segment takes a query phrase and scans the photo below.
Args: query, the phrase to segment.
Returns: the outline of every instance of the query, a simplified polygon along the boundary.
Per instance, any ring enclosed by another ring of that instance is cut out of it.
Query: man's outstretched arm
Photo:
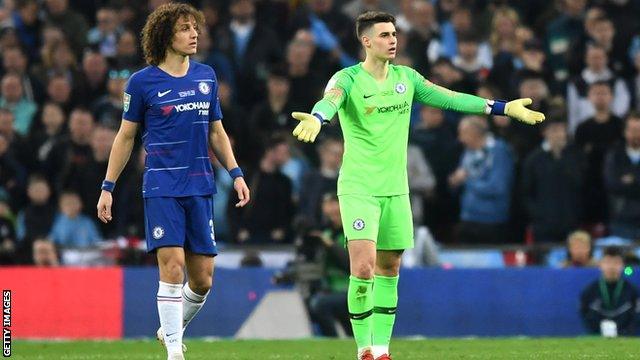
[[[456,92],[434,84],[415,72],[415,99],[420,102],[427,105],[446,110],[452,110],[460,112],[476,114],[488,114],[508,116],[528,124],[537,124],[545,119],[544,113],[536,112],[525,107],[531,104],[532,100],[528,98],[514,100],[507,102],[500,100],[491,100],[468,94]]]

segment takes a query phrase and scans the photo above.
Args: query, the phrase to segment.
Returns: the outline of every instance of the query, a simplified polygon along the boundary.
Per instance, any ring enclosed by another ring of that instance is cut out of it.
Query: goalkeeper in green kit
[[[300,122],[292,133],[301,141],[313,142],[320,131],[322,125],[338,113],[344,136],[344,155],[338,181],[338,195],[350,261],[350,278],[348,292],[348,308],[360,360],[390,360],[389,345],[395,318],[398,299],[397,290],[402,250],[413,247],[413,228],[407,174],[407,150],[411,105],[414,100],[429,106],[466,113],[505,115],[530,124],[544,121],[544,114],[526,109],[532,99],[520,99],[509,102],[489,100],[475,96],[451,91],[434,84],[409,67],[388,64],[395,56],[397,43],[394,16],[381,12],[365,12],[356,19],[356,33],[366,52],[366,59],[361,63],[338,71],[329,81],[322,100],[317,102],[310,113],[293,112],[292,116]]]

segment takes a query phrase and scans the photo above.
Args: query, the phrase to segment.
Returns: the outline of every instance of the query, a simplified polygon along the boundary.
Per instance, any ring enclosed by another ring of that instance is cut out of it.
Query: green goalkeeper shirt
[[[331,119],[337,111],[344,138],[344,153],[338,181],[338,195],[359,195],[388,196],[409,194],[407,172],[407,147],[409,131],[411,106],[414,100],[427,105],[443,109],[476,114],[485,114],[487,103],[485,99],[475,96],[451,91],[430,82],[412,68],[390,64],[386,80],[380,82],[364,69],[360,63],[337,72],[328,82],[323,99],[316,103],[312,112],[320,115],[325,119]]]

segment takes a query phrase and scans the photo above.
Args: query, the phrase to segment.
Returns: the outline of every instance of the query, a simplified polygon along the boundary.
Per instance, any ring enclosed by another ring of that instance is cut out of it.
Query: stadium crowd
[[[326,83],[336,70],[357,63],[363,57],[353,29],[355,16],[366,10],[382,10],[397,15],[398,47],[395,63],[414,67],[433,82],[449,89],[495,99],[533,98],[532,108],[548,115],[544,124],[531,127],[503,117],[478,117],[413,105],[408,168],[415,225],[428,227],[437,241],[447,244],[563,243],[569,234],[581,228],[595,238],[610,235],[632,240],[640,239],[640,1],[636,0],[398,0],[204,0],[189,2],[203,11],[207,23],[199,35],[197,60],[212,66],[216,71],[224,123],[252,193],[252,203],[241,209],[226,205],[235,201],[231,179],[212,156],[216,171],[215,224],[217,241],[228,244],[290,244],[305,233],[336,227],[322,212],[323,197],[335,192],[343,147],[337,120],[324,128],[316,144],[299,143],[289,134],[295,124],[290,111],[308,111],[321,96]],[[81,0],[0,0],[0,263],[29,263],[56,264],[59,248],[94,248],[104,239],[123,241],[131,247],[144,237],[141,185],[145,154],[139,143],[114,192],[114,221],[105,225],[96,220],[96,205],[109,154],[121,118],[123,89],[129,76],[144,66],[138,37],[147,14],[165,1]]]

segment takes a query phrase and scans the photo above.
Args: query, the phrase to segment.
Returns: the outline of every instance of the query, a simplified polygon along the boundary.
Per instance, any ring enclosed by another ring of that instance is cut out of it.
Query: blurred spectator
[[[469,93],[474,93],[478,84],[475,82],[465,78],[464,73],[451,62],[451,60],[444,58],[440,58],[434,62],[431,67],[431,75],[430,79],[433,83],[455,91]],[[455,117],[459,116],[458,114],[454,114]]]
[[[632,106],[636,110],[634,111],[640,112],[640,35],[634,36],[634,38],[631,46],[629,50],[631,61],[633,65],[635,72],[635,76],[629,80],[630,88],[633,95],[634,100]]]
[[[437,41],[440,35],[434,6],[431,2],[424,0],[410,0],[402,3],[409,3],[409,11],[406,15],[409,22],[410,28],[403,31],[407,31],[406,44],[406,52],[412,60],[414,68],[423,75],[427,75],[430,69],[428,57],[426,55],[432,41]],[[401,18],[397,18],[397,27],[401,29]],[[402,45],[400,40],[398,40],[398,46]]]
[[[624,81],[616,76],[611,69],[607,68],[607,56],[606,51],[602,47],[595,45],[591,45],[587,47],[585,58],[587,67],[575,78],[569,84],[567,90],[567,102],[569,121],[569,129],[572,134],[578,126],[587,119],[594,115],[598,111],[588,95],[591,85],[597,82],[604,82],[608,83],[612,91],[613,98],[607,111],[610,111],[618,117],[623,117],[630,108],[630,93]]]
[[[321,224],[321,212],[322,196],[327,193],[337,191],[337,183],[338,173],[341,165],[344,148],[342,141],[340,139],[328,137],[321,141],[318,147],[318,155],[320,159],[320,164],[319,169],[311,169],[304,177],[300,193],[299,208],[298,206],[300,218],[312,227]]]
[[[119,196],[113,200],[115,205],[111,211],[118,216],[114,218],[117,235],[137,238],[143,241],[145,236],[144,229],[144,205],[141,193],[143,186],[143,175],[145,168],[145,159],[146,153],[143,147],[138,151],[132,151],[132,160],[126,169],[127,173],[123,174],[113,194]],[[221,184],[221,180],[216,172],[216,186],[218,190],[216,197],[220,194]],[[220,233],[220,223],[216,222],[215,229],[216,241]],[[99,224],[106,231],[105,235],[109,235],[108,232],[109,227]],[[218,206],[218,200],[215,200],[214,206]],[[218,211],[214,211],[214,216],[218,215]],[[94,206],[88,209],[93,210]]]
[[[273,66],[270,71],[267,80],[267,97],[253,108],[249,121],[250,135],[253,141],[260,143],[264,143],[275,132],[292,129],[297,121],[291,117],[290,112],[300,110],[299,105],[291,103],[290,96],[291,82],[286,68],[278,66]]]
[[[34,239],[32,252],[33,256],[32,260],[34,266],[41,267],[57,267],[60,265],[58,251],[55,244],[49,239],[44,237]]]
[[[27,189],[28,203],[18,214],[17,223],[17,238],[25,244],[27,249],[31,247],[31,243],[35,238],[48,235],[52,228],[56,213],[56,206],[52,203],[51,198],[52,193],[50,185],[44,177],[38,174],[30,175]]]
[[[66,121],[66,116],[60,106],[51,102],[47,102],[42,106],[42,110],[40,114],[40,123],[36,123],[31,134],[29,141],[33,149],[36,158],[37,168],[42,169],[47,158],[53,147],[63,139],[63,134]]]
[[[255,142],[253,136],[247,136],[247,133],[252,133],[257,130],[249,128],[249,121],[244,108],[236,104],[233,100],[234,96],[233,89],[226,81],[219,81],[218,86],[218,96],[223,116],[222,120],[226,131],[236,144],[235,148],[237,149],[235,153],[239,164],[253,168],[257,167],[261,153],[262,143]]]
[[[8,153],[19,162],[20,167],[27,171],[33,166],[33,156],[30,143],[21,135],[15,130],[14,123],[14,114],[8,109],[0,107],[0,135],[4,136],[5,140],[8,141]]]
[[[548,53],[549,65],[557,81],[563,83],[569,79],[569,65],[567,61],[573,43],[580,39],[583,33],[582,17],[584,13],[586,5],[586,0],[560,0],[561,6],[562,14],[546,26],[546,43],[548,47]]]
[[[235,241],[241,243],[259,243],[268,244],[287,242],[290,236],[289,229],[294,212],[291,180],[281,172],[280,168],[290,157],[290,150],[287,138],[280,136],[274,136],[267,144],[258,168],[253,174],[246,177],[248,184],[252,190],[252,202],[241,208],[235,208],[235,197],[229,196],[228,215],[230,225]]]
[[[36,0],[23,0],[19,1],[15,1],[15,9],[11,15],[11,25],[16,31],[19,40],[23,47],[27,50],[29,57],[33,59],[37,56],[37,47],[39,44],[39,36],[41,24],[38,14],[40,10],[40,2]]]
[[[250,105],[262,98],[263,90],[263,82],[266,76],[265,72],[270,64],[279,62],[282,57],[281,46],[277,37],[271,28],[266,27],[255,21],[255,4],[253,0],[232,0],[229,9],[231,18],[227,27],[220,29],[220,33],[215,35],[216,45],[227,57],[235,67],[237,100],[240,105]]]
[[[486,79],[492,66],[491,58],[482,58],[479,52],[480,44],[478,37],[472,33],[463,33],[458,35],[457,44],[457,53],[452,59],[453,64],[464,72],[465,76],[472,82],[480,82]]]
[[[476,116],[467,116],[462,119],[459,126],[459,140],[466,147],[458,168],[449,178],[449,184],[452,189],[462,188],[460,221],[458,231],[458,241],[475,244],[502,243],[507,242],[507,222],[509,218],[510,199],[514,168],[513,157],[508,145],[502,141],[493,137],[488,130],[488,126],[484,118]]]
[[[117,40],[122,30],[120,26],[117,12],[115,8],[107,6],[102,6],[96,13],[96,27],[90,29],[87,35],[87,40],[88,44],[94,47],[101,54],[105,57],[114,57],[116,54],[116,50]]]
[[[633,240],[640,240],[640,115],[635,112],[627,116],[624,133],[625,142],[618,144],[610,150],[606,158],[604,169],[605,184],[609,198],[610,210],[609,223],[611,235]]]
[[[47,84],[47,99],[61,106],[66,113],[70,113],[77,102],[72,93],[72,87],[73,85],[68,78],[60,74],[56,74],[50,78]]]
[[[286,60],[288,67],[288,74],[291,82],[290,101],[300,109],[311,109],[316,101],[321,98],[326,79],[321,79],[310,67],[314,49],[314,45],[311,41],[299,38],[291,41],[288,45],[286,51]]]
[[[0,200],[0,265],[16,264],[18,260],[16,256],[17,249],[16,238],[16,234],[14,225],[13,216],[7,204],[4,200]]]
[[[23,95],[27,100],[34,101],[37,103],[41,103],[44,98],[44,91],[42,83],[30,74],[28,58],[23,49],[17,46],[5,49],[2,54],[2,59],[3,71],[6,73],[12,73],[17,75],[20,77],[23,91]]]
[[[108,72],[107,93],[96,100],[92,107],[95,120],[99,125],[104,126],[117,131],[120,125],[121,121],[123,106],[122,98],[127,80],[131,74],[131,70],[125,69],[118,70],[113,69]]]
[[[351,19],[355,20],[357,16],[367,11],[382,11],[393,14],[397,12],[396,9],[396,1],[388,0],[352,0],[343,5],[343,9],[344,13],[348,15]]]
[[[86,51],[83,56],[82,63],[82,68],[81,79],[83,96],[85,105],[89,106],[101,96],[106,93],[107,89],[106,84],[108,67],[107,60],[103,55],[98,52],[92,51]]]
[[[318,290],[309,298],[309,307],[312,320],[318,324],[322,336],[337,337],[335,322],[339,323],[346,334],[352,334],[346,300],[347,296],[349,269],[349,256],[346,250],[346,242],[343,229],[338,198],[335,193],[327,193],[322,198],[321,202],[322,212],[326,224],[321,231],[312,231],[308,234],[308,238],[302,241],[315,242],[314,260],[322,264],[324,276]]]
[[[413,144],[409,144],[407,151],[408,180],[409,184],[411,207],[414,225],[420,225],[424,224],[425,211],[424,206],[426,199],[433,196],[436,180],[433,172],[420,147]]]
[[[95,190],[100,188],[107,168],[109,156],[116,133],[113,129],[103,126],[97,126],[93,131],[90,138],[91,155],[86,162],[70,164],[62,180],[61,184],[62,188],[72,190],[78,194],[82,200],[84,213],[87,217],[96,215],[95,206],[98,202],[100,192]],[[100,222],[101,233],[106,237],[111,238],[115,236],[115,232],[116,222],[104,223]],[[121,189],[115,189],[112,195],[117,198]],[[123,173],[124,178],[128,175],[128,166]],[[114,214],[115,218],[119,214]]]
[[[535,242],[560,242],[564,240],[568,233],[580,225],[582,206],[581,200],[586,162],[583,155],[578,149],[568,142],[566,123],[559,120],[548,119],[544,124],[544,142],[526,158],[523,169],[522,178],[523,197],[531,222]]]
[[[196,55],[189,57],[196,61],[201,62],[210,66],[215,70],[216,77],[218,81],[224,81],[229,84],[232,88],[235,88],[235,78],[233,65],[227,57],[219,49],[214,47],[209,30],[206,28],[201,29],[198,38],[198,51]]]
[[[27,169],[23,166],[10,150],[10,146],[9,142],[5,136],[0,133],[0,196],[8,196],[9,204],[13,210],[17,210],[22,204],[23,196],[27,173]]]
[[[138,40],[134,32],[126,30],[119,34],[116,49],[116,55],[112,65],[118,68],[138,68],[142,63],[142,58],[139,52],[138,44]]]
[[[96,242],[100,241],[101,237],[93,220],[88,216],[82,214],[82,202],[80,197],[77,193],[70,191],[64,191],[60,194],[59,201],[59,213],[57,214],[49,237],[59,246],[67,248],[85,248],[93,246]]]
[[[69,40],[75,54],[80,54],[86,43],[86,37],[89,29],[85,18],[80,14],[69,8],[68,0],[45,0],[46,7],[47,11],[45,21],[53,25],[61,28],[65,35]]]
[[[21,78],[18,74],[8,73],[3,76],[0,82],[0,107],[6,108],[12,111],[14,115],[14,128],[20,135],[25,136],[29,132],[33,118],[37,111],[37,104],[33,101],[27,99],[24,95]]]
[[[489,40],[492,52],[496,57],[505,54],[509,54],[513,56],[519,55],[518,40],[516,30],[520,24],[520,19],[518,14],[513,8],[507,7],[500,7],[494,11],[491,27],[491,32]]]
[[[445,122],[443,110],[425,106],[420,109],[420,121],[410,133],[410,142],[420,148],[434,173],[436,185],[434,198],[426,198],[424,213],[426,225],[432,230],[439,241],[451,241],[450,231],[458,216],[458,209],[457,200],[449,190],[447,183],[447,177],[456,169],[462,150],[455,138],[455,130]]]
[[[67,168],[86,164],[91,157],[92,150],[90,145],[91,135],[94,129],[94,120],[92,114],[85,108],[76,108],[71,113],[69,119],[69,134],[63,139],[53,146],[45,163],[44,173],[55,188],[59,188],[62,178],[65,174]]]
[[[637,314],[636,310],[640,305],[638,298],[638,292],[632,284],[622,277],[624,263],[622,249],[614,247],[609,247],[604,250],[603,256],[600,262],[601,277],[586,287],[580,295],[580,311],[586,330],[592,334],[599,334],[602,330],[604,336],[619,335],[634,335],[637,321]],[[611,321],[615,324],[614,331],[610,332],[603,329],[609,326],[607,321]]]
[[[593,247],[591,237],[586,231],[575,231],[568,235],[566,242],[567,246],[568,259],[563,262],[563,268],[576,267],[594,267],[598,265],[593,258]]]
[[[589,88],[589,99],[596,112],[594,116],[579,125],[576,131],[575,138],[576,143],[584,152],[588,159],[586,178],[584,201],[586,221],[590,223],[601,223],[607,218],[607,200],[603,176],[603,165],[606,152],[614,144],[622,139],[623,129],[623,123],[621,119],[611,113],[610,106],[613,96],[609,82],[595,82]]]

